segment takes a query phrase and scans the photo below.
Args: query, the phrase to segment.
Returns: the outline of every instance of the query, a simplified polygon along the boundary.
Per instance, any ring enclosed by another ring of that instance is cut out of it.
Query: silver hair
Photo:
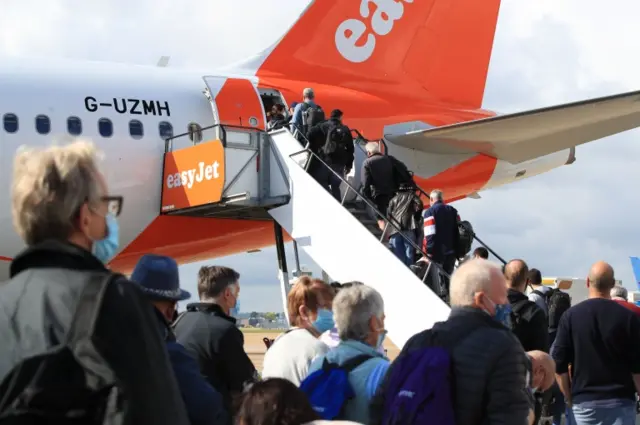
[[[451,306],[472,306],[475,302],[474,297],[477,292],[488,292],[492,282],[496,279],[504,279],[500,269],[497,265],[487,260],[481,259],[473,259],[465,262],[455,271],[451,279],[450,286],[450,294]]]
[[[12,186],[12,211],[14,227],[26,244],[30,246],[47,239],[66,240],[73,234],[75,225],[74,220],[83,204],[98,205],[104,193],[100,183],[97,163],[99,154],[92,143],[80,140],[63,146],[53,146],[45,148],[21,148],[15,156]]]
[[[367,285],[355,285],[348,288],[341,289],[333,301],[333,309],[334,317],[339,336],[341,340],[346,340],[350,339],[358,341],[364,341],[370,333],[369,322],[372,317],[382,318],[384,311],[384,303],[382,298],[378,291]]]
[[[303,98],[307,98],[312,99],[315,97],[314,90],[311,88],[305,88],[303,91]]]
[[[622,286],[616,285],[610,291],[610,295],[611,297],[615,297],[624,298],[626,301],[628,298],[628,290]]]
[[[430,194],[430,200],[435,201],[442,201],[443,199],[443,192],[437,189],[433,190],[432,190]]]
[[[372,155],[378,153],[380,153],[380,147],[379,143],[375,142],[368,142],[365,146],[365,148],[368,154]]]

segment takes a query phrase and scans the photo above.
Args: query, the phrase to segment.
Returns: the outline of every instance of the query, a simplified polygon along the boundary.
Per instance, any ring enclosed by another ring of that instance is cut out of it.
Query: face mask
[[[233,317],[237,316],[240,310],[240,303],[238,297],[240,295],[236,294],[236,299],[234,307],[230,308],[230,310],[229,315]]]
[[[333,317],[333,311],[326,309],[318,309],[317,316],[316,320],[312,324],[315,329],[321,334],[333,328],[335,324]]]
[[[105,217],[107,229],[107,236],[103,239],[94,242],[92,250],[94,256],[106,265],[115,255],[119,247],[119,225],[116,217],[112,214],[107,214]]]
[[[380,346],[381,348],[388,332],[387,330],[383,330],[381,334],[378,337],[377,343],[376,345],[376,349],[380,349]]]
[[[490,300],[489,301],[493,304],[495,308],[495,314],[493,317],[494,319],[508,328],[511,328],[511,313],[512,311],[510,303],[502,304],[497,304]]]

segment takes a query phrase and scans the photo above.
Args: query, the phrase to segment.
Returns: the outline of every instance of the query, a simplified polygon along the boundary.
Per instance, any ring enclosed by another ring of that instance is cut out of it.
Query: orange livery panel
[[[199,143],[192,147],[182,149],[165,154],[162,194],[161,212],[165,212],[204,205],[221,201],[225,180],[225,165],[224,148],[220,140]]]

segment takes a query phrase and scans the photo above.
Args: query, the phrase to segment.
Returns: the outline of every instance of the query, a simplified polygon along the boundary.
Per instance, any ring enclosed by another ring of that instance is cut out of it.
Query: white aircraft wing
[[[482,153],[515,164],[576,146],[640,126],[640,90],[611,96],[478,120],[397,135],[387,135],[386,139],[397,145],[430,153]]]

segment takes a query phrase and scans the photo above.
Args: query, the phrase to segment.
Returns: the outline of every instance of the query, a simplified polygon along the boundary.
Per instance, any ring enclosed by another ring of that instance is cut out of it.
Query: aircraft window
[[[159,129],[160,137],[164,140],[173,137],[173,129],[171,123],[164,121],[163,121],[159,123]]]
[[[51,129],[51,125],[49,117],[45,115],[38,115],[35,120],[35,124],[37,132],[44,135],[49,133]]]
[[[188,131],[190,140],[195,143],[198,143],[202,141],[202,129],[200,125],[196,123],[190,123],[188,126]]]
[[[3,118],[3,122],[4,130],[8,133],[14,133],[18,131],[19,125],[18,117],[14,114],[10,113],[6,113]]]
[[[98,129],[101,136],[105,138],[111,137],[113,134],[113,126],[111,121],[107,118],[101,118],[98,122]]]
[[[75,136],[79,136],[82,132],[82,123],[79,117],[69,117],[67,120],[67,129],[70,134]]]
[[[129,123],[129,131],[132,138],[137,139],[141,139],[143,136],[143,125],[140,121],[136,120],[131,120]]]

